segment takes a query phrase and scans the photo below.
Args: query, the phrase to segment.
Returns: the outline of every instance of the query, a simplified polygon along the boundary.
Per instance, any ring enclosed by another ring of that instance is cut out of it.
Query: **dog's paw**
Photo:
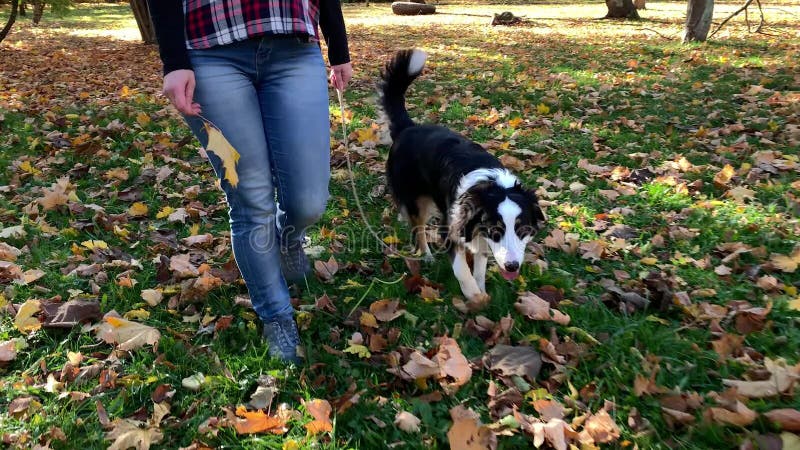
[[[490,300],[490,296],[486,293],[479,293],[468,297],[466,304],[467,309],[471,312],[477,312],[483,310],[488,304]]]

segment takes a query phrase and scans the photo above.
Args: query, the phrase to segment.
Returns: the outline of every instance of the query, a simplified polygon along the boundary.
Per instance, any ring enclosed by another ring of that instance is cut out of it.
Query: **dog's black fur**
[[[535,194],[522,186],[516,178],[493,156],[476,143],[442,126],[426,124],[418,125],[409,117],[405,104],[405,94],[412,81],[421,73],[426,55],[419,50],[404,50],[399,52],[386,65],[382,73],[381,102],[390,122],[390,133],[393,140],[386,167],[388,184],[399,209],[406,215],[413,228],[418,249],[430,257],[424,232],[424,226],[430,216],[429,204],[433,203],[441,214],[453,257],[457,259],[459,251],[486,252],[475,247],[481,236],[499,244],[504,238],[507,226],[498,207],[506,198],[519,207],[519,214],[515,216],[513,233],[521,240],[530,238],[544,220]],[[510,261],[501,269],[515,274],[522,261]],[[487,176],[474,176],[483,173]]]

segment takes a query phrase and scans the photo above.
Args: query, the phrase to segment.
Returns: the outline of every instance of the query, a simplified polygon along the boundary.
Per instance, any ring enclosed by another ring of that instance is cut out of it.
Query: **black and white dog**
[[[489,254],[493,255],[504,278],[511,280],[517,276],[524,259],[526,245],[545,220],[534,191],[523,188],[518,178],[478,144],[442,126],[415,124],[408,115],[405,104],[405,94],[412,81],[421,73],[427,57],[426,53],[418,49],[398,51],[382,72],[381,101],[390,123],[390,132],[393,142],[387,162],[387,177],[389,186],[399,210],[411,224],[417,250],[430,261],[432,257],[424,227],[433,214],[440,211],[446,241],[451,253],[452,267],[463,293],[469,301],[481,303],[488,299],[485,287],[486,268]],[[467,251],[474,257],[472,273],[468,265]]]

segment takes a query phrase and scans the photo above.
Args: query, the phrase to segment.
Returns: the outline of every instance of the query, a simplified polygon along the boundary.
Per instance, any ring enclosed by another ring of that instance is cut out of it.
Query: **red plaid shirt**
[[[308,35],[318,40],[317,25],[319,21],[319,0],[183,0],[187,49],[202,49],[244,40],[258,36],[272,34],[293,34]]]

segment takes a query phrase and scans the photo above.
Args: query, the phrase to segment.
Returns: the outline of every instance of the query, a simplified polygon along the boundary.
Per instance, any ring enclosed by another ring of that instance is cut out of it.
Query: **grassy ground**
[[[137,43],[135,25],[125,6],[83,7],[34,29],[22,18],[0,48],[0,226],[4,314],[1,319],[0,431],[6,444],[17,447],[103,448],[134,418],[144,424],[130,432],[157,440],[156,447],[297,448],[447,448],[453,406],[470,407],[497,436],[498,448],[529,448],[535,433],[524,421],[555,423],[533,400],[549,399],[567,408],[564,421],[595,445],[625,448],[733,448],[751,441],[765,449],[794,439],[764,413],[781,408],[800,410],[800,399],[791,385],[761,399],[751,383],[785,373],[796,378],[800,340],[798,298],[800,87],[800,7],[782,3],[765,8],[769,34],[748,34],[743,17],[732,21],[709,44],[679,45],[684,3],[650,3],[640,22],[594,21],[605,13],[602,3],[491,6],[447,3],[425,18],[391,16],[387,4],[345,6],[356,76],[346,96],[357,192],[368,217],[361,217],[349,186],[334,97],[331,102],[334,182],[329,210],[310,235],[315,259],[339,263],[330,283],[314,278],[295,293],[307,363],[291,369],[267,359],[254,314],[239,302],[247,292],[231,272],[226,210],[214,178],[183,123],[160,95],[160,66],[156,49]],[[444,123],[485,145],[538,190],[550,222],[530,251],[537,257],[512,284],[491,270],[487,282],[493,302],[478,314],[460,312],[452,301],[460,294],[445,257],[421,268],[422,283],[402,258],[387,256],[363,224],[365,219],[386,241],[406,250],[409,238],[382,189],[385,128],[375,108],[374,87],[378,68],[396,49],[419,45],[430,54],[428,68],[409,93],[415,119]],[[127,351],[98,339],[95,317],[82,326],[24,331],[16,308],[37,298],[44,304],[86,299],[159,331],[158,344]],[[413,350],[457,362],[437,347],[440,336],[451,336],[472,365],[472,377],[453,393],[434,378],[407,381],[386,370],[406,363]],[[277,392],[269,413],[289,411],[285,433],[238,434],[233,410],[248,403],[262,375],[274,376]],[[537,380],[501,376],[480,358],[498,342],[541,350],[548,358]],[[513,307],[521,292],[535,292],[571,318],[567,325],[527,318]],[[311,399],[328,400],[334,410],[332,432],[311,433]],[[398,300],[404,315],[370,325],[369,306],[381,299]],[[490,15],[507,9],[529,20],[518,27],[490,27]],[[516,418],[490,390],[491,383],[518,391]],[[409,434],[392,424],[401,410],[421,418],[420,431]],[[355,332],[362,334],[371,355],[352,353]],[[745,380],[738,393],[727,391],[722,379]],[[144,299],[152,289],[164,296],[154,307]],[[717,5],[717,23],[737,5]],[[187,388],[186,378],[203,373],[205,382]],[[188,254],[192,270],[169,264]],[[497,324],[508,315],[514,323],[502,332]],[[196,244],[183,238],[211,234]],[[605,410],[617,428],[601,421]]]

